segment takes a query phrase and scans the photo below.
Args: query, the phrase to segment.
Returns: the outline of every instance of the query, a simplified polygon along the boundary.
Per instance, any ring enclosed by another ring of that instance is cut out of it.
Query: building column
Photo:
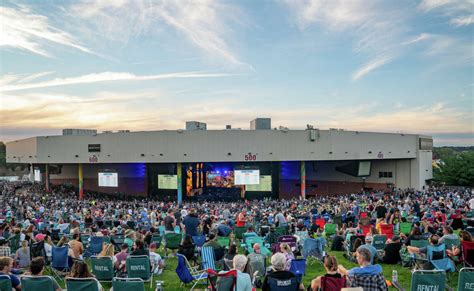
[[[177,163],[177,195],[178,205],[181,205],[182,201],[182,167],[182,163]]]
[[[301,199],[305,199],[306,197],[306,176],[305,165],[305,161],[301,161],[300,171],[301,173],[300,180],[301,178],[300,185],[301,185],[300,194]]]
[[[82,164],[78,164],[78,177],[79,195],[79,199],[82,200],[83,200],[84,193],[83,184],[83,166]]]
[[[49,165],[47,164],[45,164],[45,189],[47,193],[50,193],[50,187],[49,170]]]

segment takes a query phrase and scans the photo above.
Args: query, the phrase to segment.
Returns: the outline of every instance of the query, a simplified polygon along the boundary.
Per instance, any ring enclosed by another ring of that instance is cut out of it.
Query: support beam
[[[182,163],[177,163],[177,194],[178,204],[181,205],[182,203],[182,191],[183,193],[182,184]]]
[[[46,193],[50,193],[50,187],[49,170],[49,165],[47,164],[45,164],[45,187]]]
[[[78,177],[79,195],[79,199],[82,200],[83,200],[84,193],[83,184],[83,166],[82,164],[78,164]]]
[[[306,176],[305,165],[305,161],[301,161],[301,166],[300,170],[301,174],[300,179],[301,177],[300,186],[301,184],[300,195],[301,199],[305,199],[306,197]]]

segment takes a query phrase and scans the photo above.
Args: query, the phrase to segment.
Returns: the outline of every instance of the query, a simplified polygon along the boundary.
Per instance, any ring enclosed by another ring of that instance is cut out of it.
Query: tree
[[[446,185],[457,186],[463,186],[474,187],[474,152],[464,152],[453,156],[449,156],[445,158],[438,168],[434,168],[434,179],[436,182],[445,183]]]

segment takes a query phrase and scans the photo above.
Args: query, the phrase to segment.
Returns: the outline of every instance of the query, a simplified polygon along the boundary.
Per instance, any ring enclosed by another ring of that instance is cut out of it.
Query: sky
[[[436,0],[409,1],[333,0],[256,0],[224,1],[210,0],[140,1],[111,0],[97,1],[4,1],[0,5],[0,140],[7,141],[42,135],[59,135],[62,128],[88,128],[100,130],[172,130],[184,128],[186,120],[195,120],[207,123],[209,129],[224,129],[228,123],[236,128],[249,129],[250,120],[259,117],[272,117],[272,127],[284,126],[292,129],[304,129],[308,123],[319,129],[338,128],[349,130],[428,134],[433,136],[435,145],[474,146],[474,48],[473,43],[474,1]]]

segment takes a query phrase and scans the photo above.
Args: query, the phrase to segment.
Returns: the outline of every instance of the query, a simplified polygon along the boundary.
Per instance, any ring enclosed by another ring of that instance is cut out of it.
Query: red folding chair
[[[465,241],[461,241],[462,253],[462,262],[464,266],[474,267],[474,242]]]
[[[371,226],[372,225],[365,225],[361,226],[362,233],[365,235],[367,235],[369,233]]]
[[[381,224],[380,226],[380,230],[381,234],[382,234],[386,235],[387,239],[391,239],[394,235],[394,226],[391,224]]]
[[[237,281],[237,270],[232,270],[225,272],[218,273],[212,269],[208,269],[207,271],[208,275],[208,279],[210,283],[211,290],[213,291],[222,290],[229,291],[233,291],[236,285]]]
[[[367,218],[368,216],[367,212],[361,212],[360,215],[361,220],[363,218]]]
[[[323,218],[318,218],[320,219],[316,219],[315,224],[319,226],[322,229],[324,229],[325,223],[325,219]]]

